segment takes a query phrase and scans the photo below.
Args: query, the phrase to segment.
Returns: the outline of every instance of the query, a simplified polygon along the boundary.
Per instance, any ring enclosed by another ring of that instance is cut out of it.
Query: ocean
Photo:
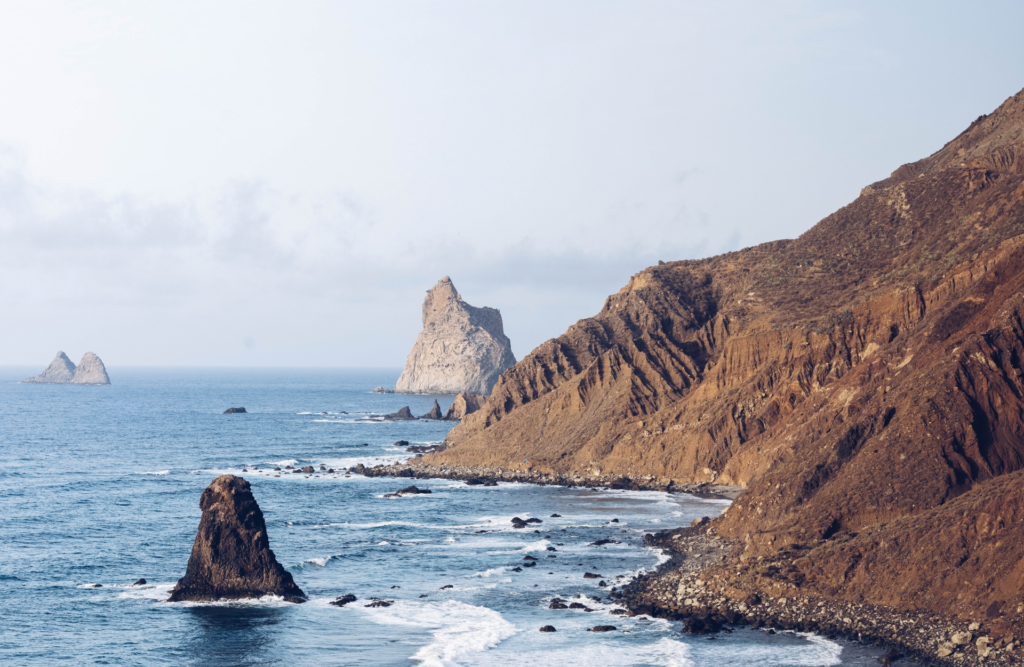
[[[452,424],[438,421],[376,422],[367,418],[409,405],[415,415],[427,413],[435,397],[372,394],[373,386],[394,386],[399,369],[207,369],[109,368],[112,386],[31,385],[19,382],[41,368],[0,368],[0,665],[383,665],[734,666],[877,665],[882,648],[792,633],[739,629],[710,638],[680,634],[680,623],[612,615],[605,589],[583,572],[599,573],[610,587],[658,565],[665,557],[643,545],[643,534],[719,514],[728,502],[661,493],[556,488],[510,483],[486,488],[448,480],[415,480],[432,494],[384,499],[411,481],[343,474],[350,465],[398,461],[411,456],[392,443],[430,444],[442,441]],[[199,495],[214,477],[225,472],[246,477],[265,516],[272,549],[311,600],[298,605],[272,599],[198,604],[165,602],[168,592],[184,572],[200,516]],[[554,596],[586,604],[593,612],[547,609]],[[528,529],[512,529],[512,516],[542,520]],[[357,601],[339,609],[327,603],[343,594],[357,595]],[[312,475],[273,470],[288,467],[316,466]],[[389,607],[366,607],[372,597],[393,601]],[[615,632],[587,632],[595,625],[616,625]],[[225,409],[241,405],[249,414],[223,415]],[[514,572],[530,555],[537,565]],[[554,625],[556,633],[538,633],[543,625]],[[436,397],[446,410],[452,397]],[[593,547],[600,538],[615,542]]]

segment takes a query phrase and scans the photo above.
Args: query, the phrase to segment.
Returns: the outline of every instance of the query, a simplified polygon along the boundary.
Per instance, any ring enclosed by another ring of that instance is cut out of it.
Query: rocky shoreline
[[[640,576],[620,588],[611,589],[609,598],[624,606],[630,615],[646,615],[682,622],[682,632],[710,634],[741,626],[814,633],[823,636],[888,646],[887,656],[880,659],[881,664],[974,665],[1024,665],[1024,649],[1019,645],[1024,636],[1024,609],[1019,608],[1011,621],[982,619],[971,622],[934,614],[900,610],[877,605],[799,595],[799,590],[783,588],[767,593],[743,584],[754,578],[767,576],[793,565],[784,552],[780,559],[738,564],[729,558],[736,546],[716,533],[707,517],[693,525],[646,535],[644,543],[672,557],[655,571]],[[367,467],[359,465],[349,471],[371,477],[460,479],[470,484],[491,484],[502,481],[573,487],[642,490],[688,493],[702,497],[734,499],[742,488],[704,483],[688,484],[650,477],[631,478],[612,475],[587,476],[466,466],[431,466],[413,462]]]
[[[890,648],[885,664],[892,664],[901,659],[914,660],[931,665],[1024,665],[1024,650],[1019,645],[1021,612],[1020,606],[1013,621],[981,619],[973,622],[933,614],[899,610],[878,605],[804,596],[793,590],[776,597],[742,590],[738,585],[750,572],[727,571],[724,563],[735,545],[717,535],[706,519],[690,527],[663,531],[645,536],[645,543],[673,556],[658,571],[640,576],[617,593],[633,615],[644,614],[683,622],[685,631],[700,633],[717,632],[730,625],[810,632],[828,637],[877,643]],[[749,567],[763,570],[777,569],[783,563],[761,561]]]
[[[576,474],[548,473],[504,469],[496,467],[457,466],[449,465],[437,466],[416,463],[414,458],[411,462],[369,467],[358,464],[349,471],[371,477],[389,477],[427,479],[454,479],[471,483],[502,482],[513,482],[570,487],[618,489],[640,491],[659,491],[673,493],[686,493],[703,498],[733,499],[742,491],[742,487],[704,483],[679,483],[673,480],[651,476],[633,477],[618,475],[597,475],[587,476]]]

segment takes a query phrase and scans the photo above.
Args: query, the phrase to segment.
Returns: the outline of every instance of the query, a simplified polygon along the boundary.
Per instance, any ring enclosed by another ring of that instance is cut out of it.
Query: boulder
[[[329,604],[335,606],[342,607],[349,603],[357,601],[357,597],[351,594],[347,594],[337,598],[334,600],[329,602]]]
[[[549,633],[556,632],[556,630],[554,626],[548,625],[544,625],[546,626],[542,626],[539,630],[541,632]]]
[[[501,374],[516,363],[509,339],[505,336],[500,312],[492,308],[476,308],[464,302],[450,279],[446,276],[427,292],[422,311],[423,327],[407,359],[406,365],[396,385],[396,392],[420,394],[457,394],[463,392],[488,395]]]
[[[221,414],[242,414],[247,413],[246,408],[242,407],[230,407]]]
[[[381,394],[392,394],[396,392],[392,389],[385,388],[383,387],[379,386],[374,388],[373,392]]]
[[[399,497],[407,495],[431,494],[433,492],[429,489],[420,489],[414,485],[400,490],[393,493],[385,494],[384,498]]]
[[[617,630],[616,626],[606,625],[597,625],[587,631],[594,632],[608,632]]]
[[[306,596],[294,582],[292,575],[281,566],[270,547],[264,517],[251,491],[249,482],[233,475],[220,475],[204,491],[200,499],[202,515],[185,574],[171,592],[169,601],[214,601],[220,599],[257,598],[268,595],[280,596],[290,602],[305,602]]]

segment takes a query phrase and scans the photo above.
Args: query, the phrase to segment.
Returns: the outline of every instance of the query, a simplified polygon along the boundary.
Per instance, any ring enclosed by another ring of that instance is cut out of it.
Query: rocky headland
[[[185,574],[171,592],[169,601],[207,601],[257,598],[269,595],[280,596],[291,602],[305,602],[306,596],[294,582],[292,575],[281,566],[270,548],[264,517],[251,491],[249,482],[242,478],[227,474],[217,477],[203,492],[200,499],[202,515]]]
[[[399,393],[452,395],[464,392],[488,395],[502,373],[516,363],[509,340],[504,334],[501,314],[497,309],[486,307],[474,307],[463,301],[449,277],[445,276],[427,293],[422,310],[423,329],[417,338],[394,390]]]
[[[726,512],[706,526],[721,544],[718,560],[703,563],[699,577],[709,591],[696,607],[678,599],[682,572],[669,570],[645,583],[649,603],[663,610],[724,606],[737,611],[744,600],[759,598],[757,617],[775,625],[813,618],[903,646],[942,664],[1022,660],[1015,638],[1024,637],[1024,489],[1024,145],[1024,93],[1018,93],[931,155],[862,190],[859,197],[794,240],[781,240],[702,260],[660,263],[637,274],[595,315],[541,346],[501,376],[485,404],[450,431],[443,450],[409,462],[412,469],[490,469],[545,478],[652,478],[682,484],[724,484],[745,489]]]
[[[61,384],[108,385],[110,381],[103,363],[98,356],[91,352],[86,352],[77,367],[71,361],[63,351],[58,351],[56,357],[44,371],[38,375],[22,380],[26,383]]]

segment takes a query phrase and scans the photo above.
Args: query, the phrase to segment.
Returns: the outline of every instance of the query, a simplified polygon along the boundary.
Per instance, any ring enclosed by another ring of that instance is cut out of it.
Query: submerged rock
[[[233,407],[224,411],[222,414],[240,414],[247,413],[246,408],[242,407]]]
[[[249,482],[233,475],[220,475],[201,493],[200,506],[203,512],[185,575],[172,590],[169,601],[212,601],[220,599],[240,599],[276,595],[290,602],[305,602],[306,596],[294,582],[291,574],[280,565],[270,547],[264,517],[251,491]]]
[[[446,276],[427,292],[422,311],[423,328],[409,355],[404,369],[396,385],[396,392],[423,394],[456,394],[463,392],[488,395],[503,371],[516,364],[509,339],[505,336],[500,311],[486,307],[474,307],[464,302],[450,279]]]

